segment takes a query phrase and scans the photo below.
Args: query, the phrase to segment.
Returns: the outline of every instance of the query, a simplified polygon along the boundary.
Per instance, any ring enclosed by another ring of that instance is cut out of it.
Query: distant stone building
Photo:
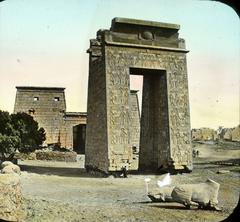
[[[223,130],[221,139],[227,140],[230,141],[232,140],[232,129],[230,128],[224,128]]]
[[[18,86],[16,96],[14,109],[14,113],[21,112],[27,113],[32,116],[39,124],[39,126],[44,128],[46,133],[46,140],[43,145],[59,144],[62,148],[63,147],[70,149],[73,148],[76,152],[81,153],[85,153],[85,140],[86,124],[87,114],[83,112],[66,112],[66,105],[64,88],[56,87],[38,87],[22,86]]]
[[[213,129],[207,128],[192,129],[191,131],[192,137],[192,141],[207,141],[211,140],[212,141],[221,140],[237,142],[240,142],[240,125],[237,126],[232,128],[227,128],[219,127],[219,129],[217,131]]]
[[[240,125],[237,126],[232,128],[222,128],[220,133],[219,136],[220,139],[228,140],[229,141],[240,142]]]
[[[214,129],[206,128],[201,128],[199,129],[192,129],[191,134],[192,132],[192,140],[195,141],[211,141],[209,140],[213,141],[217,139],[217,133]]]
[[[233,128],[232,133],[232,141],[240,142],[240,125],[236,126],[238,127]]]

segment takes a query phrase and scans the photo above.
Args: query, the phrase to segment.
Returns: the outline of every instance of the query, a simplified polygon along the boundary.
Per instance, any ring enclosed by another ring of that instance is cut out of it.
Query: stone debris
[[[164,186],[164,187],[156,189],[154,189],[150,192],[148,193],[148,197],[154,202],[172,202],[172,192],[175,187],[176,186]]]
[[[1,220],[8,221],[23,221],[26,215],[22,207],[22,196],[20,178],[19,173],[20,175],[20,168],[16,165],[8,161],[6,161],[1,164],[5,167],[1,170],[0,179],[0,222]]]
[[[154,202],[177,202],[182,204],[188,208],[192,206],[199,206],[197,207],[201,209],[216,210],[220,210],[217,205],[218,203],[218,193],[220,185],[220,184],[210,179],[206,179],[208,180],[204,183],[192,184],[185,184],[173,186],[166,186],[153,191],[148,193],[148,197]]]

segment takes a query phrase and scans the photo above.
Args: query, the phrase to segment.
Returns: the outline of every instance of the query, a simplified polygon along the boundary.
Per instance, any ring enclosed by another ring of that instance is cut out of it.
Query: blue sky
[[[67,111],[86,111],[88,67],[88,55],[86,51],[89,46],[89,39],[94,38],[97,30],[110,28],[112,17],[124,17],[181,24],[180,36],[186,40],[187,47],[190,51],[187,57],[188,67],[191,117],[192,127],[198,127],[207,126],[215,128],[220,125],[230,127],[239,124],[239,113],[240,31],[239,17],[230,7],[221,3],[212,1],[184,0],[94,0],[67,0],[7,0],[0,3],[0,109],[13,111],[16,90],[15,85],[60,86],[66,87]]]

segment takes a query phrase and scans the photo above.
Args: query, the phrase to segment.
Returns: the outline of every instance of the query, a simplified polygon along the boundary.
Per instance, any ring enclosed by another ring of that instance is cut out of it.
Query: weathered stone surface
[[[15,113],[20,112],[24,112],[30,114],[39,124],[39,126],[44,128],[46,133],[46,140],[43,145],[58,144],[62,147],[69,148],[73,148],[74,144],[73,137],[73,127],[79,125],[79,124],[86,125],[86,113],[76,112],[66,112],[66,105],[64,88],[56,87],[38,87],[18,86],[17,89],[14,111]],[[82,135],[77,135],[80,137]]]
[[[115,18],[110,30],[102,30],[97,33],[97,39],[90,42],[89,75],[88,100],[88,118],[86,148],[86,166],[92,166],[104,171],[118,171],[125,166],[131,170],[133,160],[131,138],[131,119],[129,80],[130,75],[144,75],[143,96],[143,105],[142,110],[139,167],[143,170],[156,171],[161,168],[179,170],[192,169],[192,158],[188,93],[186,58],[183,40],[178,38],[179,25],[174,25],[119,18]]]
[[[12,165],[6,165],[3,169],[2,167],[1,173],[4,174],[11,174],[15,173],[20,175],[20,167],[14,164],[10,164]]]
[[[12,174],[0,174],[0,220],[13,221],[23,221],[23,220],[25,216],[24,212],[22,208],[22,195],[21,190],[20,177],[18,174],[14,173]],[[7,167],[11,165],[6,166]]]
[[[5,161],[1,163],[1,168],[3,168],[10,165],[12,165],[14,164],[10,161]]]
[[[206,209],[219,210],[217,206],[218,202],[218,193],[220,186],[220,184],[219,184],[214,181],[210,179],[208,179],[205,183],[193,184],[186,184],[171,186],[165,186],[160,188],[154,189],[150,192],[148,193],[148,197],[154,202],[177,202],[182,204],[189,208],[191,207],[189,206],[197,206],[200,208]]]
[[[200,208],[206,208],[213,209],[217,207],[218,201],[218,193],[220,186],[220,184],[212,180],[208,179],[205,183],[193,184],[185,184],[176,186],[173,190],[171,195],[173,200],[176,202],[182,203],[183,204],[187,207],[198,204]]]
[[[156,190],[156,188],[152,190],[148,193],[148,197],[154,202],[171,202],[172,200],[172,192],[175,187],[176,186],[163,186],[165,187],[157,188]]]
[[[131,123],[130,128],[130,139],[131,139],[130,143],[132,146],[132,153],[133,157],[132,158],[131,169],[136,170],[138,169],[139,155],[140,137],[140,115],[138,98],[137,91],[133,90],[131,90],[130,93],[130,119]]]

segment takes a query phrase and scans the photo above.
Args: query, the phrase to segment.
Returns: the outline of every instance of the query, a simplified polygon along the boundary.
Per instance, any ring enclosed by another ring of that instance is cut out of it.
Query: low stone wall
[[[57,161],[72,162],[76,162],[77,160],[77,153],[75,152],[68,152],[52,151],[40,151],[40,150],[35,152],[36,154],[36,159],[39,160]]]
[[[34,152],[30,153],[16,153],[14,156],[15,159],[26,160],[36,160],[36,153]]]

